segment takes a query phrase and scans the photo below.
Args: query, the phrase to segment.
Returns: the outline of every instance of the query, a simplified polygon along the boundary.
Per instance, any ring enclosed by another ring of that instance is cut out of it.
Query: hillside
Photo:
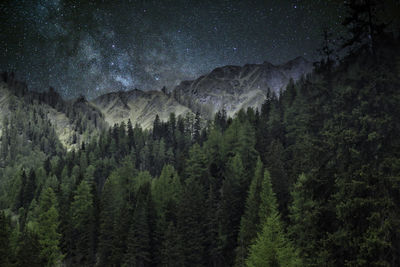
[[[103,114],[94,106],[82,98],[69,101],[64,100],[51,87],[49,91],[40,93],[29,90],[26,84],[15,79],[13,74],[4,73],[1,75],[0,88],[0,118],[3,122],[5,118],[9,119],[14,115],[19,114],[19,107],[24,107],[26,113],[19,116],[29,116],[29,113],[35,114],[39,112],[43,115],[42,119],[49,122],[53,128],[61,144],[68,150],[79,147],[82,142],[88,142],[93,138],[98,135],[100,131],[106,129],[107,125],[103,118]]]

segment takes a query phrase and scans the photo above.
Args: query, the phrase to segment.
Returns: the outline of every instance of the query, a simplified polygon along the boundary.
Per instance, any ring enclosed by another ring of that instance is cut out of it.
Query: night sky
[[[77,97],[80,93],[90,98],[106,92],[136,88],[145,90],[159,89],[164,85],[171,89],[182,80],[193,79],[212,70],[216,67],[230,64],[241,65],[266,61],[276,64],[282,63],[301,55],[310,61],[318,59],[317,49],[320,45],[322,28],[328,28],[334,32],[340,32],[342,18],[344,14],[340,1],[316,0],[291,1],[286,0],[236,1],[203,0],[199,1],[168,0],[158,1],[72,1],[64,0],[44,1],[24,0],[3,1],[0,5],[0,45],[1,53],[0,70],[14,70],[19,79],[26,81],[31,89],[44,90],[51,86],[67,97]]]

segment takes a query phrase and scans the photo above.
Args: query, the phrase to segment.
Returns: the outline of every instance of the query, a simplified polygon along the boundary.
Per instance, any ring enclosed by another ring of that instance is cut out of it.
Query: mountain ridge
[[[210,118],[219,110],[226,109],[228,115],[232,116],[242,108],[249,108],[247,107],[259,108],[265,99],[268,89],[278,95],[280,90],[284,90],[290,80],[298,81],[304,75],[310,73],[313,69],[313,64],[300,56],[283,64],[275,65],[267,61],[260,64],[246,64],[242,66],[232,65],[228,65],[216,68],[207,74],[201,76],[195,80],[183,81],[173,89],[172,93],[175,99],[180,103],[196,111],[200,111],[202,115]]]
[[[193,116],[198,111],[204,119],[211,119],[218,110],[225,109],[228,116],[232,116],[241,109],[251,108],[259,108],[264,101],[268,90],[277,93],[285,88],[290,79],[296,81],[312,71],[312,63],[300,56],[283,64],[275,65],[265,61],[260,64],[246,64],[242,66],[230,65],[218,67],[194,80],[183,81],[170,92],[163,90],[155,90],[145,91],[135,88],[131,90],[110,92],[89,100],[82,96],[71,100],[65,100],[52,88],[45,92],[30,91],[25,83],[17,81],[14,74],[3,73],[1,78],[2,86],[0,98],[0,109],[2,117],[7,116],[11,111],[9,104],[11,100],[34,102],[44,104],[46,115],[55,128],[56,132],[64,146],[70,149],[76,147],[83,141],[87,141],[109,126],[129,120],[145,129],[150,129],[157,114],[162,122],[168,120],[171,112],[178,116]]]

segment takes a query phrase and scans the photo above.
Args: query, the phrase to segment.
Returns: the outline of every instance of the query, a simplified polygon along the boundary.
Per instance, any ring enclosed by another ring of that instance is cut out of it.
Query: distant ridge
[[[313,70],[313,64],[302,57],[298,57],[282,65],[274,65],[266,61],[261,64],[247,64],[243,66],[237,66],[229,65],[216,68],[209,73],[194,80],[181,82],[173,91],[174,98],[180,103],[190,108],[195,111],[199,111],[204,115],[209,117],[224,107],[229,115],[233,115],[242,108],[252,107],[256,108],[260,107],[264,100],[269,89],[277,94],[280,90],[284,90],[291,78],[296,81]]]

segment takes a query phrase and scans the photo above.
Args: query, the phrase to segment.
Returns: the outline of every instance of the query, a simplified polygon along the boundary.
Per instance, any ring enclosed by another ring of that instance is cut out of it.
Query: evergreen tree
[[[343,25],[347,27],[351,36],[351,37],[342,44],[343,48],[348,47],[356,46],[355,50],[356,49],[363,49],[367,48],[374,55],[376,55],[377,45],[379,36],[383,34],[384,29],[386,25],[378,19],[377,13],[378,9],[382,8],[382,4],[378,1],[374,0],[362,0],[360,1],[350,1],[345,3],[348,9],[349,14],[348,15],[343,22]]]
[[[41,195],[39,205],[39,209],[40,211],[37,223],[38,233],[38,238],[40,246],[40,255],[43,259],[45,263],[45,266],[53,266],[59,264],[63,257],[60,250],[60,241],[61,235],[58,230],[59,225],[59,221],[58,206],[56,196],[53,190],[49,186],[49,188],[44,189]]]
[[[241,219],[240,225],[240,229],[238,237],[238,245],[236,251],[236,259],[235,266],[245,266],[245,259],[247,258],[248,250],[250,246],[253,242],[257,236],[257,233],[261,230],[259,225],[260,223],[259,216],[259,212],[261,200],[260,195],[262,186],[263,178],[263,166],[260,158],[258,158],[255,171],[254,176],[251,183],[246,201],[245,212]]]
[[[298,254],[291,243],[286,237],[281,224],[280,217],[276,211],[272,212],[263,224],[263,228],[256,241],[255,244],[251,245],[249,253],[249,257],[246,261],[246,266],[253,267],[286,266],[290,267],[295,266],[303,266]]]
[[[199,182],[192,178],[190,178],[185,181],[185,185],[183,191],[182,200],[179,204],[178,209],[177,224],[179,240],[179,245],[182,249],[180,253],[178,262],[182,262],[184,266],[203,266],[205,259],[204,229],[205,224],[205,220],[204,216],[205,212],[204,201],[205,201],[203,189]]]
[[[324,260],[321,256],[323,246],[318,244],[319,235],[317,225],[319,219],[318,214],[318,207],[317,203],[313,198],[312,191],[308,188],[310,184],[310,179],[305,175],[303,174],[299,176],[291,194],[293,201],[289,209],[290,211],[290,222],[289,231],[290,237],[294,240],[297,247],[300,248],[300,254],[307,266],[311,266],[316,263],[319,264],[323,264]],[[314,240],[311,243],[310,240]]]
[[[246,261],[246,266],[302,266],[298,253],[294,248],[290,240],[287,238],[282,226],[278,209],[276,198],[272,188],[270,176],[268,171],[265,171],[262,183],[261,198],[261,204],[259,210],[259,215],[262,226],[262,230],[259,234],[254,244],[250,246],[248,259]]]
[[[198,112],[196,112],[195,118],[193,126],[193,141],[199,144],[201,143],[201,122],[200,113]]]
[[[277,203],[276,196],[272,188],[271,180],[269,171],[265,169],[264,176],[262,182],[260,195],[260,199],[259,218],[261,223],[265,222],[269,215],[274,214],[272,213],[277,212]]]
[[[226,265],[231,266],[235,260],[234,255],[234,249],[236,248],[241,216],[243,215],[245,201],[247,188],[245,186],[244,170],[240,155],[237,155],[229,161],[226,172],[221,191],[221,207],[220,211],[221,219],[221,236],[223,253]]]
[[[74,241],[74,254],[77,264],[88,264],[93,261],[94,249],[94,215],[93,196],[91,192],[91,188],[89,184],[85,179],[79,185],[73,198],[73,202],[71,204],[71,223],[73,230],[73,236],[71,237]]]
[[[5,211],[0,211],[0,266],[8,266],[11,264],[12,256],[12,251],[10,239],[11,234],[10,223],[4,212]]]
[[[181,243],[179,241],[180,239],[179,234],[173,222],[169,222],[167,229],[165,233],[164,240],[162,246],[161,256],[162,260],[161,262],[162,266],[171,266],[182,267],[184,266],[183,262],[183,258],[181,255],[182,247],[180,247]]]
[[[191,148],[189,152],[189,157],[187,160],[186,166],[187,166],[185,170],[186,172],[186,179],[193,179],[195,180],[204,186],[208,184],[209,177],[208,176],[207,164],[207,160],[203,151],[199,145],[198,144],[194,144]]]
[[[289,187],[291,183],[287,174],[284,163],[285,159],[284,149],[282,145],[278,140],[274,140],[268,147],[266,155],[266,167],[270,173],[272,186],[277,198],[279,210],[285,219],[287,215],[287,208],[289,200],[290,200]]]
[[[16,255],[16,262],[15,266],[20,267],[32,266],[33,267],[40,267],[45,266],[46,262],[40,257],[41,253],[41,246],[39,242],[38,237],[35,233],[27,229],[22,232]],[[4,266],[10,266],[8,265],[1,265]],[[49,266],[55,266],[53,265],[46,265]]]
[[[151,192],[150,181],[148,180],[138,185],[136,201],[133,211],[133,215],[128,234],[127,241],[127,251],[125,254],[125,265],[130,266],[150,266],[152,263],[154,254],[152,250],[154,225],[154,208],[151,197]]]
[[[218,205],[219,205],[216,191],[212,185],[209,189],[208,195],[206,201],[206,222],[205,229],[206,235],[205,241],[206,253],[206,266],[221,266],[223,263],[222,246],[219,234],[220,234],[220,228],[218,210]]]

